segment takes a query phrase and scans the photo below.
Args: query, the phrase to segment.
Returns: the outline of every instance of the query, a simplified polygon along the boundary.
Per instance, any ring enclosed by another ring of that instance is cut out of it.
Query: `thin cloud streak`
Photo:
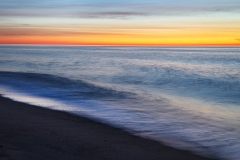
[[[148,34],[130,33],[118,31],[110,31],[106,32],[94,31],[68,31],[52,29],[32,28],[27,29],[25,28],[6,28],[4,29],[0,29],[0,36],[5,36],[9,37],[13,36],[96,36],[100,37],[109,36],[125,36],[144,37],[158,37],[153,35]]]

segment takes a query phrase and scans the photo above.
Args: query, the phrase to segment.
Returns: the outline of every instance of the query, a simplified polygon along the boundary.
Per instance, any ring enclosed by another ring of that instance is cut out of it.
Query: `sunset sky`
[[[0,0],[0,44],[66,44],[89,45],[158,45],[162,46],[191,45],[236,45],[240,46],[240,0],[146,0],[67,0]]]

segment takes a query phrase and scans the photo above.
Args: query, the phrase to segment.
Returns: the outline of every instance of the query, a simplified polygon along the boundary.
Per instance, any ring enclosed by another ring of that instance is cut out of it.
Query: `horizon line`
[[[87,44],[63,43],[0,43],[0,45],[37,45],[41,46],[45,45],[50,46],[114,46],[118,47],[122,46],[137,47],[148,47],[146,46],[153,47],[240,47],[240,44]]]

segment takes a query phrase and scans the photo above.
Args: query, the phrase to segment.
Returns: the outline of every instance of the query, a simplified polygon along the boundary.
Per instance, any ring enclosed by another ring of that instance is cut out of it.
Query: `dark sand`
[[[197,156],[188,152],[174,149],[163,145],[157,142],[131,135],[123,130],[112,127],[84,118],[63,112],[50,110],[22,103],[16,102],[6,98],[0,97],[0,160],[11,159],[57,159],[55,160],[64,159],[68,160],[73,159],[89,159],[104,160],[109,159],[130,160],[149,160],[153,159],[164,160],[203,160],[207,158]]]

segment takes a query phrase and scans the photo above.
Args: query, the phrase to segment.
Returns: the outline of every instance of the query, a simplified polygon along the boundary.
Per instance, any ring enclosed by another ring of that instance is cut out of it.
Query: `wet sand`
[[[11,159],[32,159],[36,160],[49,159],[69,159],[83,159],[104,160],[108,159],[115,160],[152,160],[206,160],[207,158],[198,156],[186,151],[179,150],[163,145],[158,142],[142,138],[132,135],[127,132],[120,129],[116,128],[78,116],[73,115],[65,112],[51,110],[10,100],[6,98],[0,97],[0,160]]]

